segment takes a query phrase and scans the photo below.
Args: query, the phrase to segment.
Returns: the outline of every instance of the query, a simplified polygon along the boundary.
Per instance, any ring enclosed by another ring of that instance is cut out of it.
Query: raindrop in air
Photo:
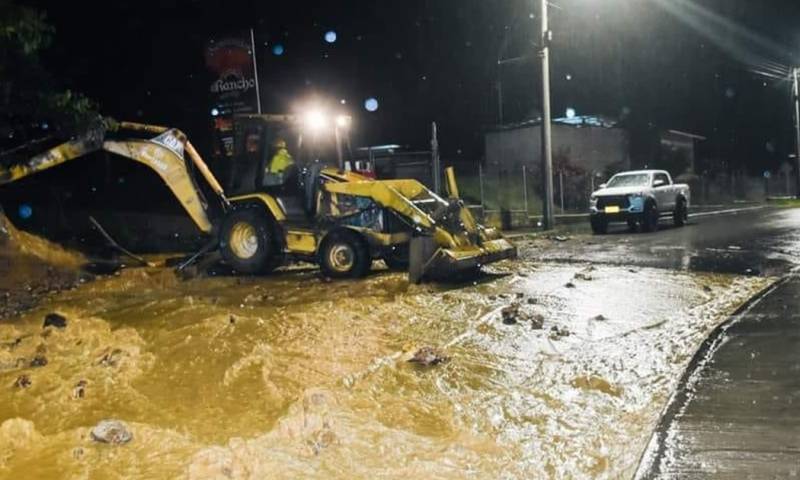
[[[285,50],[284,46],[281,44],[277,44],[273,45],[272,50],[273,55],[278,56],[280,56],[284,54]]]
[[[331,31],[326,32],[324,38],[326,42],[331,44],[336,42],[337,38],[337,35],[335,31],[331,30]]]
[[[18,209],[18,213],[20,218],[25,220],[29,219],[32,215],[33,211],[31,206],[27,204],[21,204]]]
[[[379,103],[377,99],[375,98],[368,98],[364,103],[364,107],[367,111],[372,112],[373,112],[377,111],[379,107]]]

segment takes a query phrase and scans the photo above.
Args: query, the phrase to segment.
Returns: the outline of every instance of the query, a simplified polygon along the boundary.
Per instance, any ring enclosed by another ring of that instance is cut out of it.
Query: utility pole
[[[552,153],[551,111],[550,98],[550,81],[549,46],[551,39],[551,33],[549,28],[547,0],[541,0],[541,24],[540,49],[539,54],[541,59],[542,81],[542,110],[541,139],[542,155],[541,153],[544,197],[543,205],[544,205],[542,226],[544,230],[551,230],[554,226],[553,198]]]
[[[499,71],[500,67],[498,65],[498,79],[496,83],[497,103],[498,125],[504,125],[504,120],[503,89],[502,82]]]
[[[793,70],[793,91],[794,113],[796,137],[796,181],[797,197],[800,198],[800,67],[795,67]]]
[[[432,122],[431,127],[431,145],[432,167],[434,191],[437,195],[441,195],[441,163],[438,138],[438,127],[436,122]]]
[[[257,113],[260,115],[262,112],[258,74],[258,68],[256,56],[256,49],[254,35],[254,31],[251,27],[250,32],[251,46],[251,50],[253,65],[253,71],[255,83],[256,96],[257,106]]]

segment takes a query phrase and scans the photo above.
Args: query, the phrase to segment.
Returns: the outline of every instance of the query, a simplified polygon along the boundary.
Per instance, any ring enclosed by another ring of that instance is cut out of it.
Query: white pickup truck
[[[626,222],[632,231],[636,231],[640,225],[644,232],[657,231],[659,220],[662,216],[672,216],[675,226],[683,226],[687,220],[690,201],[690,187],[685,184],[674,184],[669,172],[658,170],[637,171],[623,172],[615,175],[605,184],[600,185],[600,189],[592,193],[590,201],[590,220],[592,229],[595,234],[606,234],[609,222]]]

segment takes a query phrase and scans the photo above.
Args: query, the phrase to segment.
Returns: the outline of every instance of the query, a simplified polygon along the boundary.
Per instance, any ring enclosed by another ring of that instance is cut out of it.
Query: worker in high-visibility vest
[[[284,173],[288,168],[294,165],[294,161],[288,150],[286,141],[281,138],[279,138],[274,141],[272,145],[274,153],[268,165],[267,173],[278,174]]]

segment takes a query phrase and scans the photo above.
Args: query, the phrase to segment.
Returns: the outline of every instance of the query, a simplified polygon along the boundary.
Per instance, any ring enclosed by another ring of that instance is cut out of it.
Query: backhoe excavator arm
[[[222,201],[223,205],[227,206],[228,202],[220,185],[184,134],[178,130],[164,127],[127,122],[118,123],[111,121],[105,121],[102,126],[91,129],[82,136],[59,145],[33,157],[26,161],[6,168],[0,166],[0,185],[10,183],[100,150],[110,152],[146,165],[161,177],[201,231],[205,233],[212,233],[213,225],[208,215],[208,206],[204,201],[188,169],[184,155],[188,154],[190,159]],[[152,133],[159,135],[151,139],[139,139],[117,140],[107,138],[107,132],[127,130]]]

